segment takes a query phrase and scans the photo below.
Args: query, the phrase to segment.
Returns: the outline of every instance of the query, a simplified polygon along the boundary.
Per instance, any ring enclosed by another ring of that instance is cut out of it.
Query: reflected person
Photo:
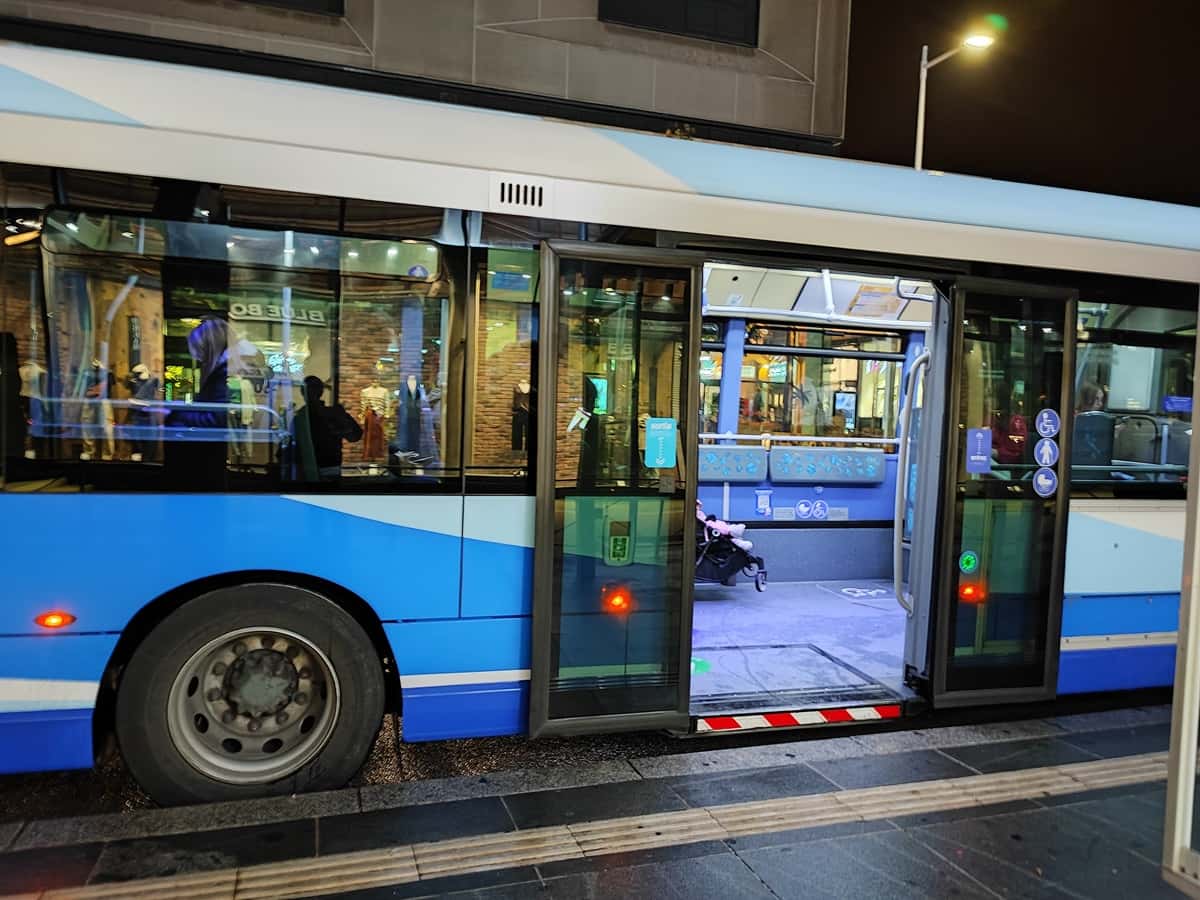
[[[326,405],[323,397],[326,387],[321,378],[311,375],[304,378],[304,392],[306,404],[297,414],[297,418],[307,429],[312,448],[318,475],[323,479],[339,477],[342,469],[343,441],[358,442],[364,435],[360,425],[345,409],[341,404]]]
[[[169,481],[179,484],[182,490],[210,489],[224,486],[229,412],[228,361],[229,347],[237,342],[228,324],[222,319],[206,318],[190,332],[187,339],[188,350],[199,371],[199,387],[190,400],[198,407],[191,409],[187,403],[172,409],[165,422],[168,431],[174,432],[164,444],[164,460]]]

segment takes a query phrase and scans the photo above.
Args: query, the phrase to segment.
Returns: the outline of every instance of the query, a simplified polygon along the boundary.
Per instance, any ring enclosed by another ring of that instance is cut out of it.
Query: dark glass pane
[[[462,293],[451,273],[465,271],[465,250],[425,241],[352,238],[313,233],[52,209],[45,212],[40,241],[29,243],[29,285],[6,290],[6,307],[24,297],[21,334],[26,368],[40,379],[32,400],[21,483],[57,478],[78,489],[213,491],[387,491],[450,484],[458,465],[461,372],[445,348],[457,346]]]
[[[468,467],[470,474],[523,480],[528,473],[534,441],[536,401],[532,387],[535,343],[536,301],[539,284],[539,253],[533,249],[490,249],[482,251],[475,268],[474,288],[478,299],[475,340],[474,395],[471,410],[472,443]]]
[[[950,691],[1034,687],[1043,684],[1056,521],[1061,493],[1058,452],[1061,430],[1049,427],[1060,413],[1065,303],[969,292],[965,301],[959,396],[957,402],[959,445],[954,506],[947,687]]]
[[[1084,301],[1079,304],[1072,456],[1072,493],[1083,496],[1184,496],[1191,437],[1192,405],[1192,376],[1195,353],[1196,311]]]
[[[544,425],[556,428],[555,493],[557,528],[554,563],[553,630],[549,708],[551,718],[677,709],[681,705],[679,644],[680,618],[691,550],[683,546],[685,490],[679,463],[683,453],[682,436],[690,431],[685,406],[691,271],[565,259],[561,261],[556,419]]]
[[[752,46],[757,46],[759,0],[660,0],[650,3],[633,0],[599,0],[599,19],[603,21],[717,41]]]
[[[900,334],[892,332],[846,331],[789,326],[770,323],[751,323],[747,325],[746,344],[806,349],[827,350],[838,350],[850,352],[902,353],[902,339]]]

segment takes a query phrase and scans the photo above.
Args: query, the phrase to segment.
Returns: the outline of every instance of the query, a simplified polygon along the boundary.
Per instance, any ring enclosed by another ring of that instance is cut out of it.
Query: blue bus
[[[939,709],[1171,685],[1176,641],[1200,275],[1200,211],[1163,204],[613,130],[276,79],[9,43],[0,48],[4,237],[0,267],[0,397],[4,590],[0,613],[0,772],[87,767],[115,747],[151,797],[170,804],[337,787],[362,765],[385,714],[399,715],[404,741],[657,729],[686,735],[865,723]],[[751,544],[765,565],[696,586],[697,549],[717,528]]]

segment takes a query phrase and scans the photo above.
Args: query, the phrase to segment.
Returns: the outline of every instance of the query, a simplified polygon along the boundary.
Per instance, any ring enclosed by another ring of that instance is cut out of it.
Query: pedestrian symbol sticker
[[[827,519],[829,511],[829,508],[827,502],[823,500],[816,500],[812,506],[812,517],[815,519]]]
[[[1051,496],[1056,492],[1058,484],[1058,480],[1055,472],[1051,469],[1043,467],[1038,469],[1034,475],[1033,482],[1033,486],[1036,493],[1043,498],[1047,498]]]
[[[1057,435],[1060,429],[1061,423],[1058,415],[1054,410],[1046,408],[1040,411],[1037,415],[1035,422],[1036,431],[1042,438],[1051,438]]]
[[[1034,452],[1035,460],[1040,467],[1051,467],[1055,465],[1059,458],[1059,449],[1057,444],[1052,438],[1042,438],[1036,443]]]

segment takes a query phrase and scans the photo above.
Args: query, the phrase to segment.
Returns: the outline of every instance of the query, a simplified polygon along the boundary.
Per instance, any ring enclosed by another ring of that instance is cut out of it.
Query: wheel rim
[[[283,629],[262,627],[235,630],[213,639],[197,651],[177,673],[168,696],[168,731],[177,750],[188,764],[211,779],[231,784],[260,784],[286,777],[310,762],[326,745],[334,729],[340,704],[340,690],[335,670],[325,654],[304,637]]]

